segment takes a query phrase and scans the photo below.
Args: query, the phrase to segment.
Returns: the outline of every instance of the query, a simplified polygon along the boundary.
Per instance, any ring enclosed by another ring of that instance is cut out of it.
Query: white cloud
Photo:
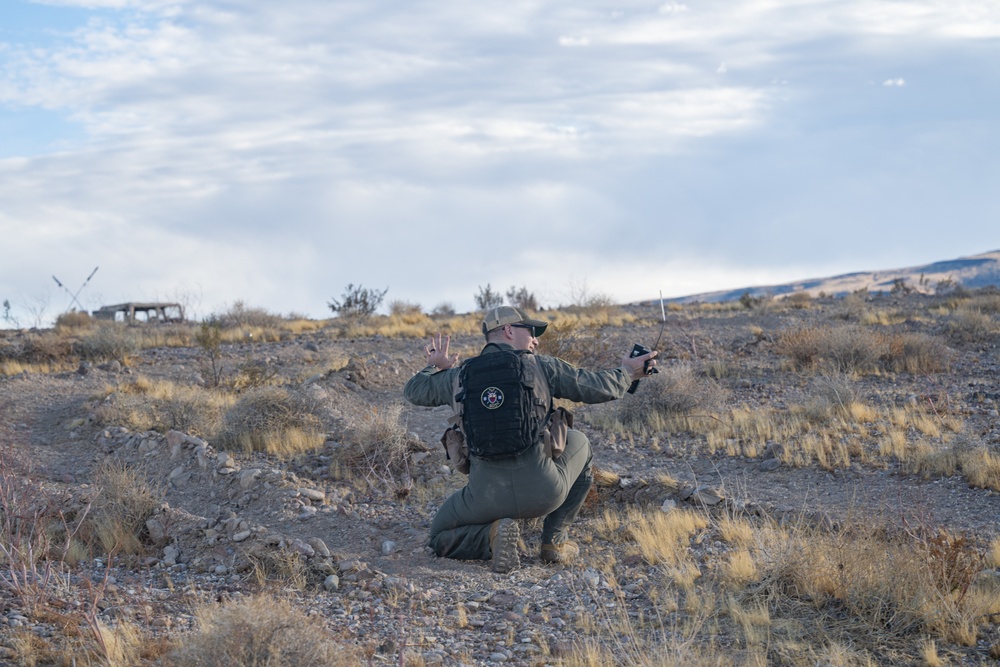
[[[689,11],[689,8],[686,4],[674,2],[669,2],[660,6],[658,11],[662,14],[672,14]]]
[[[659,190],[675,178],[670,172],[641,195],[653,203],[634,204],[628,184],[649,171],[688,168],[687,156],[710,155],[719,162],[692,172],[690,185],[704,188],[698,206],[710,207],[733,190],[733,181],[710,187],[733,159],[720,148],[733,136],[748,141],[739,150],[768,151],[771,128],[818,127],[824,110],[803,110],[806,99],[833,89],[831,71],[872,63],[872,54],[920,79],[919,90],[929,89],[925,75],[909,70],[915,44],[961,54],[962,43],[1000,33],[1000,9],[961,6],[940,0],[906,2],[749,0],[695,4],[627,2],[611,14],[578,3],[519,0],[470,12],[460,3],[403,3],[303,0],[292,3],[134,0],[67,0],[61,4],[106,8],[95,18],[53,45],[0,45],[0,103],[21,109],[49,108],[85,128],[86,140],[62,144],[61,152],[0,161],[0,234],[17,258],[0,263],[0,289],[51,261],[85,271],[96,261],[130,278],[115,281],[133,290],[166,292],[182,279],[205,287],[207,305],[243,298],[274,300],[319,315],[326,300],[348,281],[391,286],[391,296],[430,302],[423,293],[448,293],[461,309],[474,290],[453,284],[456,273],[471,276],[504,268],[462,257],[471,243],[495,241],[488,230],[512,225],[517,234],[554,243],[572,235],[580,261],[591,262],[601,290],[625,290],[628,283],[612,277],[652,271],[653,261],[635,273],[604,253],[624,227],[661,224],[657,208],[674,202]],[[416,227],[446,229],[453,257],[415,282],[410,259],[423,249]],[[523,275],[552,284],[565,276],[525,250],[523,239],[501,241]],[[760,188],[774,193],[775,201],[797,187],[760,169]],[[157,249],[156,261],[141,261],[132,252],[144,243]],[[713,278],[684,265],[703,287],[682,289],[702,292]],[[777,203],[758,203],[761,218],[776,219]],[[664,233],[643,250],[667,249],[674,240]],[[798,159],[774,155],[772,166]],[[885,87],[904,86],[903,78],[890,78]],[[722,211],[712,225],[731,224]],[[792,113],[814,113],[806,123]]]

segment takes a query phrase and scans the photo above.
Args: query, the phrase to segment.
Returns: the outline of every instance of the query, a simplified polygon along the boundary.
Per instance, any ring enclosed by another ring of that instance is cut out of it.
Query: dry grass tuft
[[[551,322],[543,336],[539,339],[539,353],[563,359],[576,365],[585,367],[605,365],[607,359],[614,356],[613,345],[606,327],[608,323],[607,318],[593,317],[584,312],[571,313],[561,312],[549,313]]]
[[[959,461],[962,471],[970,486],[977,488],[985,488],[1000,492],[1000,456],[984,447],[978,447],[973,449],[959,452]]]
[[[701,573],[688,552],[689,541],[696,532],[708,527],[708,521],[700,514],[686,510],[675,510],[668,513],[656,511],[646,513],[631,507],[626,518],[626,528],[642,557],[651,564],[664,566],[667,573],[679,587],[689,590]]]
[[[929,335],[917,333],[890,333],[870,330],[857,324],[831,327],[805,326],[787,330],[778,337],[777,352],[790,358],[797,368],[822,368],[839,373],[875,373],[881,370],[914,373],[934,373],[948,370],[952,353],[941,340]]]
[[[248,452],[259,451],[283,457],[288,457],[320,448],[326,440],[320,415],[321,407],[317,401],[303,393],[272,386],[266,386],[247,390],[225,414],[219,436],[219,442],[223,447]]]
[[[9,338],[0,339],[0,362],[9,363],[17,363],[25,365],[42,365],[61,366],[71,363],[75,360],[72,341],[69,337],[50,332],[36,334],[32,333]]]
[[[882,364],[890,371],[918,374],[945,372],[949,369],[953,353],[939,338],[921,333],[905,333],[892,335],[888,339],[888,349]]]
[[[799,327],[782,333],[778,339],[777,346],[779,353],[790,358],[797,367],[804,368],[823,366],[837,372],[848,373],[852,372],[867,373],[877,371],[879,360],[885,355],[886,345],[885,336],[856,325],[833,327]]]
[[[82,338],[74,344],[74,351],[82,358],[97,362],[117,360],[125,365],[140,349],[140,338],[135,329],[119,323],[103,323],[92,329]]]
[[[948,327],[951,335],[960,340],[972,342],[983,340],[989,337],[997,331],[998,327],[996,315],[989,312],[985,312],[977,306],[966,303],[958,308],[948,323]]]
[[[854,415],[859,410],[856,406],[860,405],[860,397],[855,383],[847,376],[841,374],[820,375],[812,379],[807,390],[809,398],[805,407],[806,413],[813,421],[824,421],[836,417],[846,420],[853,419]]]
[[[412,489],[412,481],[409,475],[412,452],[427,450],[423,444],[412,439],[402,418],[403,404],[393,403],[383,408],[372,407],[369,411],[349,418],[345,444],[334,451],[331,466],[333,475],[359,471],[373,488],[389,490],[401,498],[407,496]]]
[[[233,404],[234,398],[226,394],[189,385],[180,385],[164,380],[151,380],[141,376],[116,388],[109,388],[93,412],[101,425],[121,425],[137,431],[154,430],[163,432],[174,429],[205,437],[213,435],[220,429],[225,411]]]
[[[754,588],[754,595],[775,596],[809,600],[819,609],[838,609],[853,622],[853,634],[868,632],[902,635],[919,632],[932,634],[948,641],[966,645],[974,644],[977,634],[977,619],[984,612],[979,596],[973,594],[973,583],[982,568],[982,556],[968,538],[941,532],[927,536],[924,531],[907,533],[876,525],[867,519],[863,522],[849,522],[837,533],[816,532],[798,528],[787,530],[770,527],[759,531],[755,560],[763,587]]]
[[[108,460],[98,466],[93,475],[93,482],[98,491],[91,511],[84,525],[85,534],[91,536],[105,553],[138,554],[143,550],[141,538],[144,531],[146,521],[161,504],[164,496],[163,491],[152,484],[142,471],[122,461]]]
[[[196,631],[184,638],[181,646],[168,657],[167,664],[188,667],[214,667],[218,665],[235,665],[281,667],[356,665],[360,663],[360,658],[352,647],[334,641],[324,627],[319,617],[306,615],[296,606],[287,601],[265,596],[257,596],[249,599],[221,604],[205,604],[195,610]]]
[[[665,368],[659,373],[643,380],[635,394],[604,408],[620,422],[625,429],[636,431],[663,431],[672,420],[696,411],[708,413],[718,408],[725,400],[725,390],[711,378],[698,375],[690,366],[676,365]]]
[[[95,322],[88,313],[84,311],[77,311],[73,310],[62,313],[56,319],[55,324],[55,328],[58,333],[63,333],[72,332],[77,330],[90,328]]]

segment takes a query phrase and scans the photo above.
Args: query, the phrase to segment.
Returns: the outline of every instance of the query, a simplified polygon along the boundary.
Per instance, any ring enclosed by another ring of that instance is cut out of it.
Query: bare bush
[[[247,306],[243,301],[237,300],[228,310],[210,315],[205,319],[205,323],[224,329],[245,328],[255,328],[270,329],[275,328],[282,324],[283,320],[280,315],[274,314],[262,308]]]
[[[529,311],[538,311],[539,305],[536,296],[524,286],[518,288],[511,286],[506,293],[507,300],[510,305]]]
[[[661,368],[660,373],[642,380],[635,394],[615,403],[617,417],[626,428],[660,430],[666,420],[689,414],[696,410],[709,412],[719,407],[724,400],[725,392],[713,379],[697,375],[690,366],[679,365]]]
[[[389,303],[389,309],[390,315],[395,316],[417,315],[422,314],[423,310],[421,304],[400,300],[395,300]]]
[[[921,333],[902,333],[889,336],[888,341],[888,347],[882,364],[889,370],[914,374],[919,374],[943,372],[949,369],[952,356],[952,352],[939,338]]]
[[[451,317],[455,315],[455,309],[452,303],[448,302],[443,302],[434,307],[430,314],[435,317]]]
[[[402,496],[409,492],[409,469],[412,451],[425,449],[422,443],[412,440],[401,418],[403,409],[402,404],[394,403],[384,408],[373,407],[370,411],[354,416],[349,420],[347,430],[347,442],[334,453],[333,466],[362,472],[373,487],[389,489]]]
[[[62,313],[56,319],[54,328],[58,331],[72,331],[82,329],[87,329],[93,325],[94,321],[87,312],[74,310]]]
[[[75,357],[72,341],[56,333],[43,333],[41,334],[29,334],[0,342],[0,361],[13,361],[30,364],[54,364],[63,363]]]
[[[248,390],[225,415],[219,437],[219,442],[223,447],[245,451],[261,451],[281,456],[289,456],[319,448],[325,440],[321,418],[321,407],[317,401],[302,393],[272,386],[265,386]]]
[[[839,374],[818,376],[812,380],[807,390],[809,398],[806,404],[806,412],[809,417],[818,421],[826,420],[834,416],[845,418],[850,417],[852,406],[859,402],[859,397],[856,385],[846,376]]]
[[[809,599],[813,605],[838,609],[861,628],[879,629],[901,635],[913,632],[931,632],[948,640],[967,645],[974,643],[977,634],[976,618],[981,612],[974,597],[966,595],[982,566],[983,560],[980,550],[964,537],[920,527],[908,533],[879,523],[868,516],[861,520],[849,518],[838,532],[819,532],[798,527],[791,530],[771,528],[760,531],[755,559],[763,586],[754,588],[754,595]]]
[[[808,367],[822,365],[835,372],[872,372],[878,369],[880,360],[884,357],[888,349],[886,337],[859,326],[850,325],[835,327],[801,327],[784,332],[778,337],[777,346],[779,353],[791,358],[797,367]]]
[[[76,343],[74,347],[76,352],[82,358],[94,361],[109,361],[116,360],[124,364],[128,362],[129,358],[140,350],[140,341],[138,335],[126,325],[117,323],[102,323]]]
[[[967,302],[966,307],[970,309],[993,315],[1000,315],[1000,294],[995,292],[983,291],[979,291]]]
[[[572,315],[562,317],[548,326],[545,333],[539,340],[538,353],[559,358],[579,366],[602,366],[613,356],[611,339],[603,330],[604,321]]]
[[[93,479],[97,491],[92,510],[85,525],[85,532],[93,538],[102,550],[107,553],[139,554],[143,551],[141,538],[147,520],[162,503],[164,495],[163,489],[154,485],[141,470],[123,461],[111,459],[104,462],[96,469]]]
[[[793,293],[786,297],[783,301],[790,307],[796,309],[808,309],[813,300],[811,295],[807,292],[802,291]]]
[[[153,381],[140,376],[131,382],[121,385],[114,391],[110,391],[93,411],[100,424],[107,426],[125,426],[134,430],[155,430],[163,432],[173,429],[205,437],[213,436],[220,428],[224,412],[232,404],[232,398],[225,394],[192,386],[176,385],[167,381]]]
[[[48,489],[31,474],[27,462],[10,447],[0,445],[0,589],[17,596],[24,608],[32,611],[48,603],[64,574],[64,562],[78,524],[70,528],[60,508],[62,498]],[[54,536],[60,533],[64,539],[58,540]]]
[[[955,313],[948,324],[950,332],[955,338],[967,341],[977,341],[985,339],[995,333],[998,327],[998,323],[994,316],[978,307],[974,307],[964,303]]]
[[[167,660],[168,664],[187,667],[214,667],[221,665],[284,667],[315,667],[359,664],[359,658],[351,648],[333,641],[317,616],[308,616],[298,607],[287,601],[265,596],[255,597],[223,604],[207,604],[195,609],[196,629]]]
[[[503,304],[503,296],[498,292],[493,291],[489,282],[486,287],[479,286],[478,291],[474,298],[478,310],[485,312],[497,307]]]
[[[364,319],[374,314],[381,304],[389,288],[380,291],[375,289],[364,288],[360,285],[348,284],[340,300],[332,299],[328,305],[338,317]]]

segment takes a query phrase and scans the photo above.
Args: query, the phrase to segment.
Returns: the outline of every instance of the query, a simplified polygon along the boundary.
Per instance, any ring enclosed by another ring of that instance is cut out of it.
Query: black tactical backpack
[[[528,351],[500,349],[474,358],[464,363],[456,377],[454,403],[460,426],[471,454],[484,459],[511,457],[539,442],[550,417],[552,400],[547,380],[535,356]]]

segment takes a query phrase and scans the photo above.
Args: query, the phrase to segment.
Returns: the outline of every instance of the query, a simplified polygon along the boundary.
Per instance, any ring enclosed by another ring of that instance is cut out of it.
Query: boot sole
[[[518,523],[512,519],[503,519],[498,527],[495,542],[492,546],[492,570],[497,573],[507,573],[518,568],[520,564],[518,548],[520,533]]]

